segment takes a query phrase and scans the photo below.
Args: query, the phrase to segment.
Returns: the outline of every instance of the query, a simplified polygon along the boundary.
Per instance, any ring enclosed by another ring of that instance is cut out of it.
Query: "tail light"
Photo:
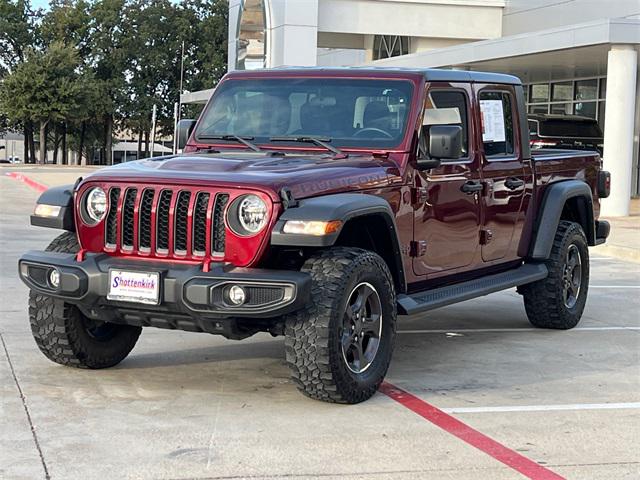
[[[607,171],[601,170],[598,175],[598,184],[597,189],[599,198],[605,198],[609,197],[611,188],[611,174]]]

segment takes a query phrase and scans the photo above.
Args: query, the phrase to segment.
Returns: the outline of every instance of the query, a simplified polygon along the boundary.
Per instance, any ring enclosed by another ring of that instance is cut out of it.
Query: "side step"
[[[548,274],[547,267],[543,264],[525,264],[517,268],[501,273],[488,276],[478,279],[408,295],[400,294],[397,299],[398,313],[402,315],[410,315],[424,312],[493,293],[546,278]]]

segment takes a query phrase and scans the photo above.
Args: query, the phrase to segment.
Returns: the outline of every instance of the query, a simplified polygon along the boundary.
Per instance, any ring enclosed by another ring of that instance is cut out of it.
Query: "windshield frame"
[[[324,74],[312,71],[308,72],[300,71],[275,71],[269,70],[257,71],[229,72],[220,82],[199,117],[187,146],[191,148],[220,147],[231,150],[246,150],[246,146],[228,141],[198,139],[197,135],[202,123],[215,102],[221,87],[228,82],[299,79],[377,81],[402,82],[409,84],[409,93],[408,106],[404,128],[404,132],[395,145],[388,147],[364,144],[360,146],[349,146],[331,142],[331,145],[345,152],[394,152],[405,153],[409,151],[412,139],[415,132],[419,105],[417,98],[423,94],[424,81],[421,75],[410,74],[400,75],[396,72],[389,72],[381,71],[372,76],[370,71],[366,72],[350,71],[346,69],[338,74],[328,72]],[[257,141],[253,142],[265,151],[322,151],[327,152],[324,148],[308,143],[267,142]]]

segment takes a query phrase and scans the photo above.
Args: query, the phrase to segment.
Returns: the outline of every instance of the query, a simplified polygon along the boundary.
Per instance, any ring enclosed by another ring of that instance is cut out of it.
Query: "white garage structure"
[[[566,113],[590,116],[598,120],[605,131],[604,163],[606,169],[612,172],[612,196],[604,202],[604,214],[614,216],[629,214],[629,198],[640,193],[638,169],[640,118],[640,83],[638,79],[638,57],[640,49],[640,1],[636,0],[229,0],[229,69],[248,69],[284,66],[337,66],[370,64],[384,66],[456,68],[517,74],[528,86],[527,93],[530,112]],[[201,102],[210,95],[210,91],[184,95],[183,100]]]

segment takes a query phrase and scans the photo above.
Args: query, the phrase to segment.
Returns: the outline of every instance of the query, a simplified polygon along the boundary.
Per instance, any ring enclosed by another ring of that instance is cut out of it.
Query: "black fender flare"
[[[394,212],[388,202],[383,198],[373,195],[366,194],[340,193],[300,200],[296,207],[286,209],[276,222],[271,234],[271,245],[278,246],[311,247],[329,247],[335,244],[346,224],[354,218],[372,215],[380,216],[385,222],[393,250],[392,256],[395,265],[389,265],[398,288],[402,292],[406,290],[406,282]],[[283,233],[284,224],[290,220],[306,220],[325,221],[342,220],[342,225],[338,231],[328,235],[320,236]]]
[[[562,212],[567,202],[573,198],[579,198],[580,214],[580,222],[584,229],[589,245],[595,245],[595,225],[593,207],[593,199],[591,189],[587,183],[579,180],[569,180],[551,184],[546,187],[543,199],[541,204],[529,258],[536,260],[545,260],[549,258],[557,229],[561,218]]]
[[[37,200],[37,204],[45,204],[60,207],[60,211],[57,217],[44,217],[35,215],[31,215],[30,220],[31,225],[58,229],[75,232],[74,211],[74,204],[73,200],[74,196],[75,185],[64,185],[50,188],[43,192]]]

